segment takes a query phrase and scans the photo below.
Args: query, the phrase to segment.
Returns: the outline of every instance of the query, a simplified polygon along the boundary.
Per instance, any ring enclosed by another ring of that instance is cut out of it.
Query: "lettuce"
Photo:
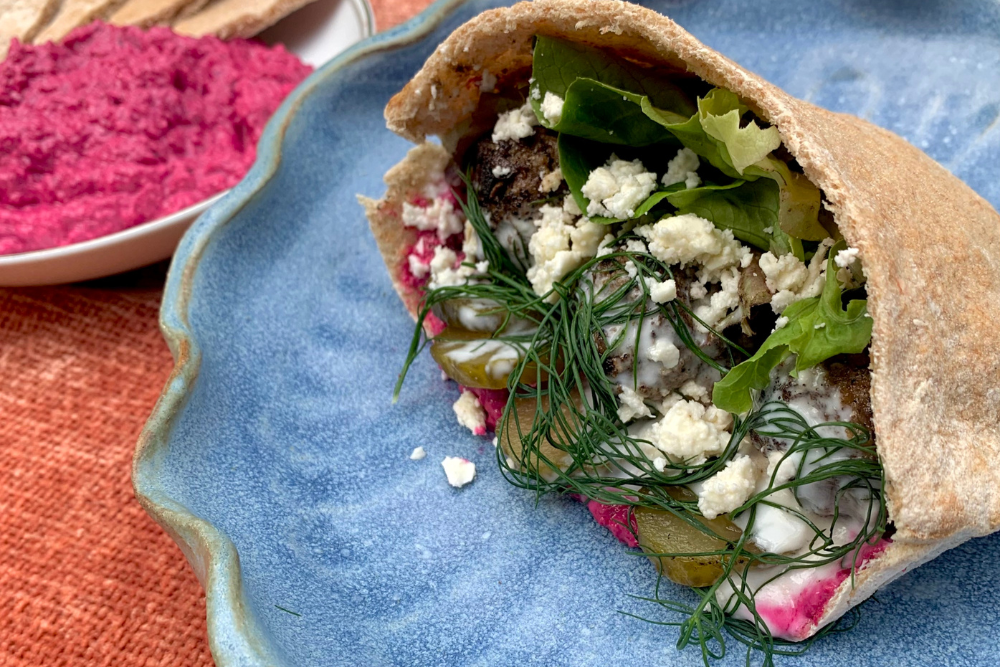
[[[772,181],[765,179],[754,181],[735,181],[727,186],[710,186],[681,191],[667,196],[669,202],[678,208],[678,214],[691,213],[710,221],[718,228],[732,230],[736,238],[764,251],[771,251],[777,255],[792,252],[792,242],[779,226],[780,199],[778,186]]]
[[[672,187],[656,191],[636,209],[636,218],[650,213],[656,206],[669,204],[682,213],[692,213],[713,221],[719,228],[732,230],[737,238],[760,249],[782,254],[791,251],[802,258],[801,240],[818,241],[830,235],[819,222],[820,192],[804,175],[792,172],[784,162],[769,155],[782,143],[776,127],[762,128],[753,121],[743,126],[741,121],[748,109],[733,92],[715,88],[693,103],[678,87],[653,75],[653,71],[614,57],[592,47],[538,35],[534,51],[531,102],[541,124],[560,133],[559,147],[562,172],[576,202],[584,211],[589,203],[581,190],[592,170],[604,164],[613,151],[623,159],[639,158],[647,168],[661,174],[678,147],[688,147],[733,182],[725,184],[710,184],[687,191]],[[550,92],[563,98],[562,114],[557,123],[548,122],[540,109],[546,93]],[[613,223],[613,218],[595,218],[594,222]]]
[[[589,46],[540,35],[536,37],[532,70],[531,103],[539,119],[546,127],[560,131],[560,124],[553,126],[545,118],[541,111],[541,105],[546,93],[550,92],[566,100],[573,83],[580,79],[588,79],[621,91],[626,91],[640,97],[646,96],[657,107],[675,115],[675,120],[690,117],[696,110],[695,104],[679,87],[655,75],[655,71],[611,56],[600,50]]]
[[[837,268],[834,263],[835,254],[847,246],[839,241],[830,251],[827,263],[826,282],[821,296],[793,303],[783,313],[789,323],[772,333],[753,356],[730,370],[723,379],[715,384],[713,391],[713,401],[717,407],[732,413],[744,413],[753,407],[753,392],[769,386],[771,371],[791,354],[797,355],[793,375],[838,354],[863,352],[870,342],[872,330],[872,318],[867,314],[867,300],[851,300],[844,310],[842,303],[842,293],[836,278]]]
[[[564,134],[609,144],[642,147],[658,144],[673,144],[673,151],[681,147],[680,143],[668,129],[646,116],[642,111],[641,102],[646,97],[587,78],[580,78],[573,82],[567,90],[563,108],[563,113],[559,123],[549,127]],[[544,116],[538,116],[544,122]]]

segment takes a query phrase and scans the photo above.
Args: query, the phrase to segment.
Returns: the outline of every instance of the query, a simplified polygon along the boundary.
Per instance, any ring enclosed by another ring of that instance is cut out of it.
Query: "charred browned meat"
[[[556,133],[539,126],[532,136],[519,141],[505,140],[495,143],[488,134],[472,145],[467,153],[467,159],[471,169],[471,182],[479,198],[481,207],[488,213],[493,227],[512,217],[529,220],[535,216],[541,201],[554,194],[541,191],[543,177],[558,169],[559,163]],[[560,190],[564,190],[566,185],[560,184]]]

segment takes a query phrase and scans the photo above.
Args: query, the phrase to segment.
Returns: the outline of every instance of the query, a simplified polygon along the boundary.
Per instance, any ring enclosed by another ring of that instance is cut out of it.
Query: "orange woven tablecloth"
[[[130,274],[87,284],[52,288],[0,289],[0,665],[13,667],[118,665],[211,666],[206,635],[204,593],[178,548],[135,502],[130,481],[130,463],[135,441],[170,371],[173,361],[156,325],[166,265],[159,265]],[[371,0],[381,29],[402,21],[427,5],[430,0]]]

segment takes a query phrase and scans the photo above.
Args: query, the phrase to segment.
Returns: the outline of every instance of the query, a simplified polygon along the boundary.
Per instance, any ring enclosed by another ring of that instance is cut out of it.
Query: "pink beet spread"
[[[638,533],[634,514],[630,512],[629,506],[619,505],[606,505],[590,499],[587,503],[588,509],[598,524],[605,527],[620,541],[630,547],[635,547],[639,544],[634,536]]]
[[[14,42],[6,60],[0,63],[0,254],[24,252],[92,239],[176,212],[238,183],[254,161],[256,144],[267,121],[286,95],[312,70],[280,46],[270,48],[251,40],[183,37],[161,26],[145,31],[132,27],[116,27],[98,22],[76,29],[59,44],[25,45]]]
[[[838,588],[851,574],[852,560],[847,559],[846,567],[841,567],[834,575],[810,584],[799,591],[792,604],[770,605],[758,600],[756,610],[765,621],[773,634],[777,637],[795,640],[806,638],[821,619],[826,608]],[[881,554],[892,540],[881,539],[873,545],[864,544],[860,550],[856,565],[858,571],[869,561]]]
[[[486,426],[489,431],[495,431],[497,425],[502,415],[503,410],[507,403],[509,396],[508,390],[504,389],[499,390],[463,387],[463,390],[472,392],[478,399],[486,414]]]

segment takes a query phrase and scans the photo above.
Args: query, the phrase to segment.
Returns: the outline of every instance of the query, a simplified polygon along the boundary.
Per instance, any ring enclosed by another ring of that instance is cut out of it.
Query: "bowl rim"
[[[131,477],[136,498],[149,515],[174,539],[188,560],[205,589],[209,648],[218,667],[279,665],[284,662],[267,644],[264,633],[243,593],[238,551],[232,541],[219,528],[194,514],[164,489],[157,477],[160,462],[169,448],[170,434],[196,382],[200,367],[201,353],[189,316],[193,282],[205,250],[218,233],[268,184],[279,168],[283,140],[290,123],[300,106],[319,86],[349,65],[377,53],[390,51],[422,40],[468,0],[438,0],[417,16],[390,30],[367,37],[314,72],[287,97],[269,121],[260,139],[256,160],[247,175],[223,197],[219,196],[185,233],[171,261],[160,311],[160,329],[175,360],[173,369],[139,437],[133,457]]]

